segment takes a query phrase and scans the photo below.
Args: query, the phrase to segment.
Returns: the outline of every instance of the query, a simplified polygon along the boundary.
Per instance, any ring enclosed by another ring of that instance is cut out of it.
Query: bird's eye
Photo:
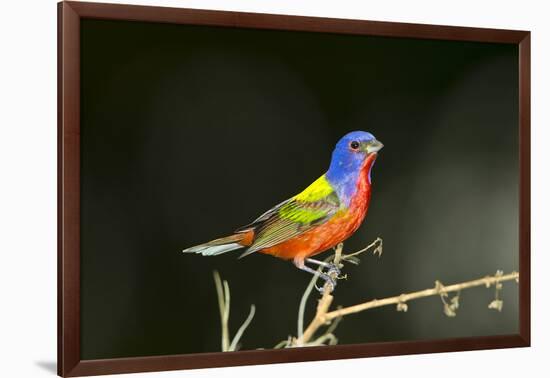
[[[359,142],[355,141],[352,141],[350,144],[350,148],[354,150],[357,150],[359,147]]]

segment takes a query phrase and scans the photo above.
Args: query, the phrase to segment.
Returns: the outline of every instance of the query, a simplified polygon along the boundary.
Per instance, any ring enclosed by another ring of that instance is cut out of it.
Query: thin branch
[[[295,346],[303,346],[311,340],[315,331],[325,323],[325,321],[316,315],[312,321],[300,337],[295,340]],[[323,314],[327,312],[333,300],[331,293],[333,289],[332,285],[328,281],[323,288],[323,293],[317,307],[317,314]],[[343,244],[341,243],[335,248],[335,252],[333,262],[338,267],[342,256]],[[335,281],[338,277],[336,272],[332,272],[331,276]],[[316,282],[316,277],[314,277],[314,278]]]
[[[519,279],[519,272],[512,272],[508,274],[500,276],[488,276],[470,281],[464,282],[442,287],[438,289],[436,288],[428,289],[383,299],[381,300],[375,300],[329,312],[324,314],[324,320],[327,321],[339,317],[367,310],[373,308],[402,303],[421,298],[438,295],[443,292],[445,293],[461,291],[462,290],[479,286],[484,286],[488,287],[499,282],[511,281]]]
[[[328,345],[336,345],[338,341],[338,340],[334,334],[330,333],[326,333],[315,340],[307,344],[307,346],[318,346],[325,345],[325,342],[328,341]]]
[[[379,307],[391,305],[397,305],[398,310],[405,311],[403,305],[412,300],[432,296],[440,295],[445,295],[450,292],[460,292],[463,290],[479,286],[486,286],[488,289],[492,284],[499,288],[502,282],[514,280],[518,282],[520,273],[514,272],[504,275],[500,271],[493,276],[488,276],[473,280],[446,286],[437,281],[434,288],[427,289],[378,300],[376,299],[355,305],[334,310],[329,312],[328,309],[332,301],[332,297],[330,294],[324,295],[321,299],[315,316],[301,338],[296,339],[294,344],[297,346],[303,346],[308,344],[317,330],[323,325],[335,319],[348,315]]]
[[[273,349],[276,349],[285,348],[290,345],[292,344],[291,337],[290,335],[288,338],[289,339],[283,340],[274,346]]]
[[[229,331],[228,327],[230,311],[230,292],[228,284],[226,280],[223,280],[223,285],[225,297],[224,305],[225,303],[225,309],[223,317],[223,322],[227,331],[226,333],[227,337],[226,344],[226,348],[228,348],[230,335],[229,336]]]
[[[239,329],[235,335],[233,339],[229,348],[229,351],[233,351],[237,350],[238,343],[240,339],[249,325],[253,318],[255,314],[255,306],[251,305],[250,311],[248,316]]]
[[[354,262],[355,260],[354,258],[359,255],[370,250],[371,248],[376,247],[374,251],[373,252],[374,255],[378,254],[378,257],[381,257],[383,250],[383,240],[379,237],[377,237],[372,243],[360,250],[353,253],[342,255],[342,260],[346,261],[349,260],[350,262]]]
[[[514,280],[519,283],[519,273],[515,272],[504,274],[499,270],[495,275],[445,286],[440,281],[436,281],[433,288],[408,293],[382,299],[376,299],[350,306],[329,311],[334,298],[332,292],[334,288],[330,281],[324,284],[321,297],[318,302],[315,316],[304,331],[304,316],[306,304],[321,273],[323,267],[319,267],[317,271],[310,281],[301,298],[298,314],[297,338],[290,336],[276,345],[274,349],[281,348],[306,346],[335,345],[339,341],[334,334],[335,329],[344,316],[383,306],[396,305],[396,310],[406,312],[408,308],[407,302],[421,298],[433,296],[440,296],[444,309],[444,313],[450,317],[454,317],[459,306],[460,294],[462,290],[480,286],[490,287],[495,285],[495,298],[487,307],[500,311],[502,310],[502,301],[499,296],[502,289],[502,282]],[[230,342],[228,323],[230,310],[230,294],[228,282],[221,279],[218,272],[214,270],[214,277],[218,299],[222,330],[222,351],[233,351],[237,349],[239,341],[254,317],[256,307],[252,305],[249,314],[235,335],[234,339]],[[374,254],[382,255],[382,239],[378,238],[372,243],[358,251],[348,254],[343,254],[343,246],[341,242],[334,250],[334,254],[323,261],[331,262],[338,267],[343,267],[343,262],[358,264],[359,260],[357,256],[372,249]],[[331,278],[335,280],[344,278],[338,276],[337,270],[333,269],[329,273]],[[319,329],[323,326],[327,326],[322,334],[314,338]],[[448,293],[456,293],[450,300]]]
[[[305,307],[313,289],[315,286],[323,267],[319,266],[315,274],[311,279],[303,294],[299,305],[297,335],[300,340],[303,336],[303,330]],[[365,248],[352,254],[346,255],[342,255],[343,243],[338,244],[334,249],[336,253],[324,259],[324,262],[328,262],[332,260],[334,264],[341,266],[340,260],[345,258],[354,256],[364,252],[379,244],[380,252],[381,255],[382,242],[382,238],[377,238],[375,241]],[[330,293],[330,289],[327,285],[322,291],[328,295]],[[335,274],[331,277],[334,279],[338,279]],[[328,334],[333,331],[327,331]],[[354,261],[350,259],[350,263]]]
[[[229,337],[228,322],[229,312],[226,300],[229,297],[224,288],[228,287],[226,282],[222,283],[221,277],[217,271],[214,271],[213,273],[216,289],[218,300],[220,315],[222,333],[221,340],[221,348],[223,352],[228,351],[230,343],[229,342]]]
[[[341,321],[343,317],[339,317],[335,318],[327,329],[326,332],[326,334],[333,334],[336,329],[338,325]],[[339,308],[341,308],[340,306]]]
[[[319,267],[315,275],[311,279],[302,296],[299,307],[298,316],[297,332],[298,338],[301,338],[303,334],[304,315],[305,311],[305,307],[308,299],[316,283],[322,268],[323,267]]]
[[[230,312],[230,291],[229,286],[226,280],[222,280],[218,272],[214,271],[213,273],[217,295],[219,307],[222,332],[221,341],[221,346],[222,352],[235,351],[242,336],[252,320],[255,314],[255,306],[252,305],[248,316],[238,330],[232,341],[230,341],[229,329],[228,325]]]

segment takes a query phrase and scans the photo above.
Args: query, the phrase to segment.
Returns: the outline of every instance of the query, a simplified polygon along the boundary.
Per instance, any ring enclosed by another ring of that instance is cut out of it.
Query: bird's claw
[[[326,274],[330,276],[339,277],[341,273],[341,271],[339,267],[336,264],[332,263],[331,263],[327,270]]]
[[[318,290],[321,295],[324,295],[325,291],[325,286],[321,286],[323,287],[319,287]],[[329,293],[333,292],[334,288],[331,284],[329,288],[328,286],[328,293]]]
[[[331,277],[328,275],[321,275],[320,277],[325,280],[324,284],[320,287],[316,286],[316,288],[322,296],[325,292],[325,290],[328,290],[328,294],[329,293],[333,292],[337,284],[336,280]]]
[[[321,287],[316,287],[320,294],[324,294],[325,290],[328,290],[329,293],[334,291],[337,284],[337,280],[340,278],[341,272],[340,268],[335,264],[330,264],[327,271],[320,274],[319,277],[325,281]]]

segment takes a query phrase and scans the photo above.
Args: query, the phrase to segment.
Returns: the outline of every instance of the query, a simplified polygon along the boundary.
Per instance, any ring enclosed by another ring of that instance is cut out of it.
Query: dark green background
[[[515,45],[456,42],[188,26],[134,22],[83,20],[81,28],[82,271],[82,358],[87,359],[219,351],[220,325],[212,274],[216,268],[229,282],[232,294],[231,329],[234,334],[253,302],[258,311],[243,339],[242,349],[267,348],[295,333],[298,302],[310,276],[281,260],[259,254],[237,261],[238,251],[214,258],[180,254],[181,249],[230,233],[277,203],[297,193],[326,170],[334,144],[346,131],[368,130],[385,144],[373,171],[373,197],[366,221],[345,246],[350,252],[381,236],[386,244],[382,258],[364,256],[362,265],[344,268],[350,278],[337,286],[335,305],[348,305],[434,286],[436,278],[447,284],[472,279],[500,270],[518,270],[518,131],[518,51]],[[406,314],[387,306],[345,318],[336,332],[341,344],[515,333],[518,329],[518,299],[516,283],[505,283],[503,313],[487,309],[495,289],[476,288],[463,293],[457,318],[446,318],[438,297],[412,301]],[[315,303],[310,301],[307,315],[311,316]]]

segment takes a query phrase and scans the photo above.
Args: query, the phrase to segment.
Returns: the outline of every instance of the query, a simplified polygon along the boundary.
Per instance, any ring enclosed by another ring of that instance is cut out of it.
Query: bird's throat
[[[358,192],[363,190],[371,185],[371,170],[377,156],[377,153],[371,153],[361,162],[351,169],[340,169],[336,171],[329,171],[326,176],[329,181],[346,207],[349,207],[354,197]]]
[[[377,153],[372,153],[367,156],[367,157],[364,162],[362,167],[360,176],[362,176],[358,179],[364,179],[368,180],[367,182],[370,186],[371,182],[371,171],[375,161],[377,157]]]

